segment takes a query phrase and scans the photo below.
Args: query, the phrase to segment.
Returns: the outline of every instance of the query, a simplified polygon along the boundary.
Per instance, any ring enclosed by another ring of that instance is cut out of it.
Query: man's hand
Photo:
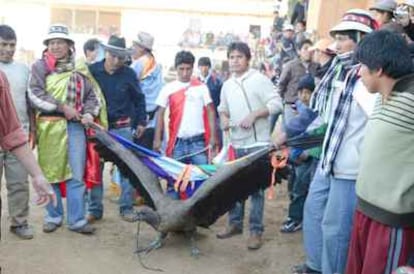
[[[157,152],[160,152],[161,150],[161,140],[154,139],[153,144],[153,150]]]
[[[256,114],[253,112],[249,114],[240,122],[239,126],[242,128],[246,129],[250,129],[253,125],[256,120]]]
[[[84,126],[88,126],[93,123],[94,119],[94,118],[91,114],[87,113],[81,116],[81,122]]]
[[[209,145],[211,149],[211,157],[213,158],[217,155],[218,151],[218,143],[215,137],[210,137],[209,144]]]
[[[78,112],[73,108],[66,105],[62,105],[62,111],[64,115],[67,120],[80,120],[81,118],[81,116],[79,112]]]
[[[46,178],[42,175],[37,176],[32,178],[32,182],[35,192],[36,190],[37,197],[35,200],[36,205],[42,206],[43,205],[47,205],[51,200],[52,202],[55,207],[57,203],[56,196],[51,185],[47,182]]]
[[[144,126],[140,125],[138,125],[135,132],[135,136],[138,140],[144,133],[146,128]]]

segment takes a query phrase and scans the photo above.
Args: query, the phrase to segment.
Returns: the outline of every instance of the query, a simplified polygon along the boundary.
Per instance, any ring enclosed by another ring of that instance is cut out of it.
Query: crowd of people
[[[94,133],[87,127],[94,123],[128,140],[187,164],[201,165],[211,163],[213,157],[225,144],[232,143],[236,160],[271,144],[280,149],[292,137],[320,137],[324,141],[308,150],[290,146],[287,158],[290,173],[288,179],[290,202],[287,215],[280,229],[281,233],[292,233],[302,230],[306,261],[293,267],[292,273],[366,273],[391,273],[400,266],[414,266],[414,175],[410,164],[414,161],[412,147],[414,126],[413,26],[414,2],[408,0],[399,5],[392,0],[377,0],[369,10],[349,9],[330,31],[330,37],[312,41],[306,33],[306,1],[299,1],[289,24],[275,14],[274,23],[275,41],[279,41],[277,64],[260,70],[252,67],[252,52],[245,42],[231,42],[226,50],[231,75],[224,78],[215,72],[208,57],[197,58],[189,51],[177,51],[174,62],[176,80],[164,84],[162,70],[153,52],[155,38],[148,32],[139,32],[129,48],[124,38],[112,35],[106,43],[92,38],[84,44],[84,58],[75,57],[74,42],[66,25],[53,24],[42,41],[45,48],[40,58],[29,68],[13,59],[18,39],[15,32],[9,25],[0,25],[0,176],[5,171],[11,232],[23,239],[33,239],[34,233],[28,222],[29,206],[29,174],[37,195],[37,203],[45,205],[43,232],[52,233],[65,223],[70,231],[82,234],[94,234],[96,222],[104,217],[103,196],[103,164],[89,139]],[[249,234],[247,249],[256,251],[263,245],[265,190],[261,189],[250,195]],[[137,220],[134,205],[136,193],[126,176],[120,172],[119,216],[123,221],[132,222]],[[216,235],[218,239],[225,239],[243,233],[244,201],[240,201],[228,212],[228,224],[224,230]],[[185,189],[179,189],[173,184],[167,184],[165,192],[173,199],[185,199]],[[31,150],[35,144],[37,151],[37,162]],[[61,200],[66,197],[66,214]]]

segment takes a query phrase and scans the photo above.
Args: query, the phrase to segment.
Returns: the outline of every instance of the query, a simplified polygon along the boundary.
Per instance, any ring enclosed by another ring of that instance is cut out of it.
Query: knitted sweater
[[[377,104],[367,126],[361,159],[360,170],[356,185],[356,190],[358,198],[358,207],[360,211],[369,217],[384,224],[395,227],[414,227],[414,145],[414,73],[399,80],[396,84],[390,97],[386,101],[378,100]]]
[[[274,89],[271,81],[256,70],[250,70],[239,78],[232,77],[224,83],[221,91],[220,104],[218,108],[218,112],[225,112],[229,114],[231,123],[234,127],[231,131],[231,142],[236,147],[242,147],[252,145],[259,142],[270,142],[270,124],[267,118],[263,117],[256,120],[253,127],[249,129],[244,129],[238,126],[243,119],[252,111],[267,108],[270,114],[274,114],[282,111],[282,106],[281,99],[278,94]]]

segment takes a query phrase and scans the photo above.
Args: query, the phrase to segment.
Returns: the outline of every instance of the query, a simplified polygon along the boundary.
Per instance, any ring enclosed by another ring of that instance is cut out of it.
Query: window
[[[81,34],[98,35],[110,36],[112,34],[120,34],[121,14],[122,13],[118,12],[100,11],[99,9],[95,10],[82,9],[78,8],[52,8],[51,13],[51,23],[62,23],[68,26],[72,32]]]

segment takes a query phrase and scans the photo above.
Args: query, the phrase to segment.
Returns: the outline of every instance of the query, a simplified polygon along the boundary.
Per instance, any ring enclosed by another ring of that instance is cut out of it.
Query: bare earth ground
[[[41,231],[43,212],[42,208],[32,207],[31,212],[31,222],[35,231],[35,239],[28,241],[20,240],[8,231],[6,187],[3,180],[2,195],[3,204],[2,233],[2,239],[0,245],[0,260],[1,274],[49,274],[61,273],[70,274],[79,273],[83,274],[136,273],[158,273],[143,268],[140,264],[137,257],[133,252],[136,245],[137,224],[124,222],[117,215],[118,210],[117,205],[105,197],[105,215],[103,220],[96,223],[97,231],[94,236],[86,236],[71,232],[64,227],[51,234],[46,234]],[[278,274],[290,273],[291,266],[303,260],[302,243],[302,236],[300,232],[288,235],[279,233],[279,228],[286,214],[287,202],[286,184],[277,186],[277,195],[272,201],[266,200],[264,243],[263,247],[257,251],[247,251],[246,244],[248,235],[247,222],[248,213],[245,219],[245,234],[225,240],[216,239],[215,234],[223,229],[226,223],[226,215],[208,230],[200,229],[198,235],[198,246],[203,254],[198,258],[190,257],[189,241],[182,235],[174,234],[169,235],[165,247],[142,256],[143,262],[148,266],[162,269],[165,273],[178,274],[263,274],[271,273]],[[142,224],[139,240],[141,245],[148,243],[156,236],[156,232],[146,225]],[[106,175],[107,182],[110,176]]]

